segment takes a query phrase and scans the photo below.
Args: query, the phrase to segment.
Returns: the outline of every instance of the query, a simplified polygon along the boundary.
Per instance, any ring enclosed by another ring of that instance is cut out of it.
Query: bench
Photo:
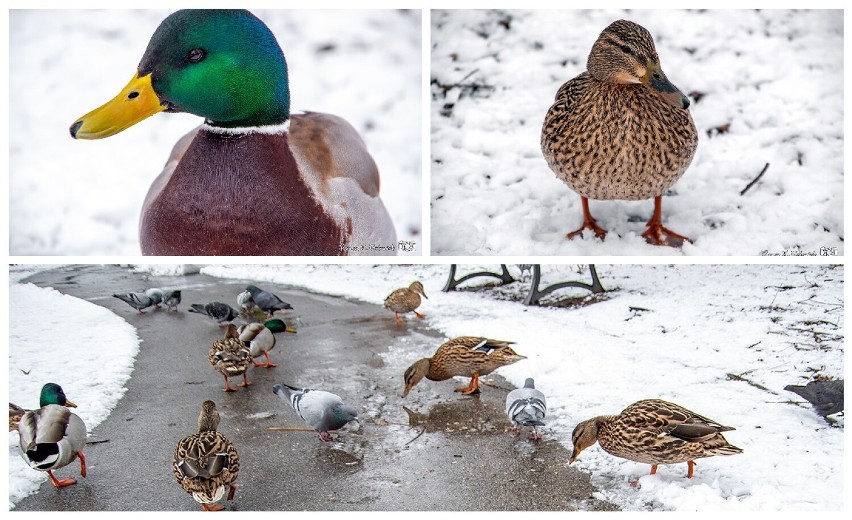
[[[541,298],[559,289],[570,287],[583,288],[596,295],[605,292],[597,274],[594,264],[589,265],[591,283],[576,281],[566,281],[554,283],[543,288],[540,287],[541,279],[541,264],[530,264],[522,267],[532,269],[532,279],[531,286],[524,300],[524,305],[538,305]],[[501,274],[488,271],[480,271],[468,274],[456,279],[457,265],[451,264],[448,279],[442,291],[447,292],[453,291],[462,283],[475,277],[492,277],[501,281],[503,285],[517,281],[508,271],[506,264],[501,264]]]

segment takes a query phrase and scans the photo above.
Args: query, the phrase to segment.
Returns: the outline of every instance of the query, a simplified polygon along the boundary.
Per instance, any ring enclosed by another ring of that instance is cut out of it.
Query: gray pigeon
[[[227,304],[220,302],[212,302],[205,304],[191,304],[190,307],[189,312],[191,312],[208,315],[215,320],[220,327],[224,327],[226,322],[231,321],[238,317],[238,312]]]
[[[273,294],[262,290],[255,286],[250,285],[245,288],[251,295],[251,297],[255,305],[268,313],[268,318],[271,318],[275,311],[279,310],[294,309],[290,304],[283,301],[280,298]]]
[[[157,288],[152,288],[144,290],[145,295],[151,298],[157,308],[159,308],[161,303],[163,302],[164,296],[164,290]]]
[[[357,411],[352,407],[344,404],[342,400],[338,395],[321,390],[301,389],[284,384],[277,384],[272,387],[274,393],[282,399],[289,402],[300,417],[311,427],[316,430],[321,441],[327,442],[332,440],[329,431],[339,429],[349,422],[357,419]]]
[[[113,296],[125,302],[129,305],[137,310],[139,315],[144,314],[144,309],[150,308],[158,304],[161,299],[157,301],[153,298],[144,292],[128,292],[126,293],[113,294]]]
[[[168,310],[177,312],[177,307],[181,301],[182,296],[180,290],[165,290],[163,293],[163,302],[168,308]]]
[[[526,378],[524,387],[513,390],[507,395],[506,402],[506,413],[513,425],[512,430],[517,431],[523,426],[533,426],[533,432],[529,440],[537,441],[541,439],[537,432],[537,427],[544,425],[543,420],[546,414],[546,402],[544,394],[534,387],[534,380],[531,378]]]
[[[806,386],[790,385],[786,386],[784,389],[795,393],[812,404],[814,408],[820,415],[825,416],[840,412],[844,410],[844,381],[840,378],[839,380],[817,381],[811,381]]]
[[[238,308],[239,307],[242,314],[246,316],[250,316],[254,308],[256,308],[256,305],[252,298],[251,293],[247,290],[240,293],[237,297]]]

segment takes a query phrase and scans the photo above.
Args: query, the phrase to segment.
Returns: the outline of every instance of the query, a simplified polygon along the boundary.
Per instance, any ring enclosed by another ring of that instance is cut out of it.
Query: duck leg
[[[266,363],[264,364],[259,363],[253,361],[252,363],[254,367],[273,368],[274,368],[278,366],[277,364],[272,362],[267,352],[264,351],[263,354],[264,355],[266,359]]]
[[[87,476],[87,472],[86,461],[84,456],[82,452],[77,452],[76,455],[80,460],[80,475],[85,478]]]
[[[237,488],[237,484],[230,484],[229,489],[228,495],[227,496],[227,500],[229,501],[233,500]]]
[[[656,474],[656,472],[658,467],[659,466],[655,464],[653,465],[652,465],[650,473],[652,475]]]
[[[607,231],[597,225],[596,221],[592,216],[590,212],[587,197],[581,196],[584,222],[583,221],[583,226],[576,230],[567,234],[566,238],[570,240],[581,234],[585,230],[592,230],[597,238],[604,239],[606,235]]]
[[[687,460],[688,467],[688,471],[687,478],[692,478],[694,474],[694,468],[696,464],[694,461],[690,460],[688,462]]]
[[[427,316],[424,314],[422,314],[416,311],[413,311],[417,317],[417,318],[422,319],[423,319]]]
[[[201,504],[202,510],[205,511],[219,511],[224,510],[224,505],[219,502],[211,502],[213,503],[205,504]]]
[[[460,387],[455,390],[456,392],[460,392],[466,395],[470,395],[480,393],[479,384],[479,375],[477,371],[472,377],[470,383],[467,387]]]
[[[399,313],[395,312],[395,320],[397,325],[403,324],[402,323],[402,321],[400,317],[399,318]]]
[[[53,474],[51,470],[47,470],[47,473],[54,487],[59,488],[68,486],[76,484],[76,479],[70,478],[60,480],[56,478]]]
[[[680,247],[686,242],[693,243],[690,239],[674,232],[666,228],[662,225],[661,209],[662,195],[655,197],[655,208],[653,216],[646,224],[647,228],[642,235],[648,243],[655,245],[675,247]]]
[[[244,381],[240,383],[238,383],[237,387],[247,387],[251,385],[252,384],[251,382],[247,380],[247,372],[243,372],[243,377]]]
[[[225,379],[226,386],[223,390],[226,392],[234,392],[238,390],[230,385],[229,379],[227,376],[223,375],[224,381]]]

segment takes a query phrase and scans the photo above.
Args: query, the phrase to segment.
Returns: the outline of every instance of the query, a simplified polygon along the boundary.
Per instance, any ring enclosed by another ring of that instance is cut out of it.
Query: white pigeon
[[[289,402],[300,417],[312,428],[317,432],[320,440],[326,442],[331,441],[332,437],[328,432],[332,430],[338,430],[350,421],[357,420],[357,412],[353,407],[346,405],[338,395],[324,391],[305,388],[301,389],[284,384],[277,384],[272,387],[274,393],[282,399]]]
[[[546,414],[546,402],[544,394],[534,387],[534,380],[527,377],[524,387],[513,390],[507,395],[506,402],[506,413],[513,425],[512,430],[516,432],[523,426],[533,426],[533,432],[529,440],[537,441],[541,439],[537,431],[537,427],[545,425],[543,420]]]

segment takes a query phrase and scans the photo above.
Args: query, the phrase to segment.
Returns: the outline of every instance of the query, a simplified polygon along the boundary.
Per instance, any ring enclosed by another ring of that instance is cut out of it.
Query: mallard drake
[[[272,387],[273,392],[283,400],[289,402],[298,415],[312,428],[316,431],[320,440],[326,442],[332,441],[329,430],[338,430],[351,421],[357,421],[357,412],[355,408],[345,404],[340,396],[327,391],[293,387],[286,384],[277,384]]]
[[[177,142],[160,176],[153,183],[144,202],[140,223],[140,246],[144,255],[332,255],[395,254],[396,234],[389,215],[379,196],[379,171],[356,130],[340,117],[319,113],[291,114],[287,64],[274,35],[262,21],[246,10],[181,10],[167,17],[155,31],[132,80],[112,101],[76,120],[69,130],[76,139],[98,139],[111,136],[158,112],[187,112],[206,118],[204,123]]]
[[[206,511],[215,511],[225,509],[220,501],[228,487],[227,500],[233,500],[237,486],[236,481],[239,471],[239,458],[236,448],[223,434],[217,431],[221,419],[214,402],[208,400],[203,403],[198,420],[198,432],[180,440],[175,449],[172,470],[177,481],[185,491],[192,494],[194,499],[201,504],[202,509]]]
[[[587,229],[603,240],[607,231],[597,225],[589,210],[588,199],[605,200],[632,200],[655,199],[655,210],[642,236],[651,244],[677,246],[690,239],[662,227],[661,197],[683,174],[691,162],[697,146],[697,133],[688,109],[690,102],[667,78],[662,70],[651,34],[638,24],[623,19],[608,25],[594,44],[588,59],[586,71],[561,86],[543,124],[541,139],[542,152],[549,166],[560,179],[581,196],[584,219],[583,227],[566,235],[570,240]]]
[[[384,307],[394,312],[396,323],[399,325],[402,321],[399,316],[400,313],[404,314],[410,312],[414,312],[417,317],[422,319],[427,316],[416,311],[421,302],[421,295],[426,299],[425,291],[422,283],[418,281],[414,281],[406,288],[400,288],[395,290],[388,295],[384,302]]]
[[[279,366],[272,362],[269,356],[269,352],[275,347],[276,341],[274,333],[281,332],[296,333],[296,330],[288,326],[281,319],[274,319],[261,323],[251,323],[237,327],[238,338],[249,347],[250,353],[252,358],[257,358],[263,355],[266,359],[266,363],[262,364],[258,362],[252,361],[253,367],[273,368]]]
[[[85,445],[87,434],[86,426],[80,417],[70,411],[67,407],[77,407],[74,403],[67,399],[63,390],[57,383],[47,383],[42,388],[40,396],[40,409],[27,411],[21,416],[18,426],[21,454],[25,462],[34,469],[47,472],[52,484],[58,488],[77,484],[74,478],[59,480],[53,475],[52,470],[67,466],[77,457],[80,461],[80,476],[86,477],[86,461],[82,451]]]
[[[229,377],[243,375],[243,382],[239,383],[237,387],[246,387],[252,384],[247,378],[247,371],[252,362],[252,357],[248,346],[239,340],[236,325],[229,324],[222,339],[215,340],[208,352],[208,359],[213,368],[222,374],[226,384],[224,391],[231,392],[238,390],[230,386]]]
[[[720,432],[735,430],[693,412],[676,404],[657,399],[637,401],[617,415],[598,416],[582,422],[575,427],[572,435],[573,451],[569,464],[576,460],[581,451],[598,442],[604,450],[614,456],[652,465],[650,474],[655,474],[659,464],[673,464],[687,462],[688,466],[687,478],[692,478],[696,459],[718,455],[730,455],[742,453],[742,449],[728,443]]]
[[[526,358],[516,353],[510,346],[513,342],[477,337],[464,336],[451,339],[440,346],[431,358],[423,358],[411,365],[404,373],[405,388],[402,397],[406,397],[412,388],[424,378],[434,381],[443,381],[455,376],[471,377],[470,384],[466,387],[459,387],[455,391],[467,395],[479,393],[479,377],[490,373],[502,366],[509,365]]]

